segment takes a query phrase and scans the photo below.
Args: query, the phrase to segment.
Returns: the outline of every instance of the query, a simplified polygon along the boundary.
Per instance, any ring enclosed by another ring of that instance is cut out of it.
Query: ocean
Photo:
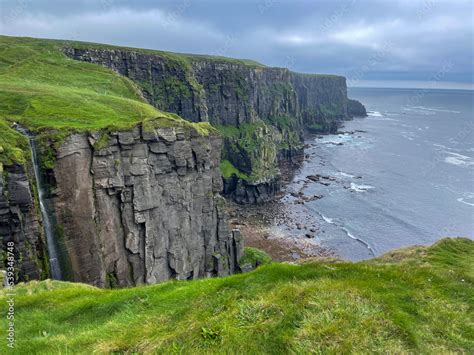
[[[405,246],[430,244],[444,237],[460,236],[474,239],[474,138],[473,91],[447,90],[350,88],[349,97],[359,100],[366,106],[369,116],[346,122],[340,134],[314,137],[307,140],[306,161],[286,189],[286,195],[282,200],[289,214],[306,226],[316,226],[314,242],[333,250],[341,257],[352,260],[367,259],[381,254],[391,249]],[[304,238],[304,231],[291,225],[281,227],[296,238]],[[295,204],[295,194],[301,191],[309,200],[303,204]],[[319,181],[308,180],[307,175],[320,175]],[[313,195],[323,196],[318,199],[311,199]]]

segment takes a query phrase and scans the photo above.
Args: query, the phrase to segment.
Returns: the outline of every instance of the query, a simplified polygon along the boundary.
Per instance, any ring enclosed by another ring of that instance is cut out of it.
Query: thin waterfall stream
[[[54,228],[50,212],[48,210],[48,203],[45,198],[45,189],[44,180],[40,169],[36,143],[33,135],[21,126],[16,125],[15,129],[24,135],[28,138],[32,156],[32,161],[37,187],[40,209],[42,217],[42,221],[46,238],[49,260],[51,274],[51,278],[57,280],[61,280],[63,275],[58,258],[58,253],[55,238]]]

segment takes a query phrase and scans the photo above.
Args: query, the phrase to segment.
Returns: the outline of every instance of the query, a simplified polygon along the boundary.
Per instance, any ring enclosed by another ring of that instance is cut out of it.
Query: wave
[[[387,117],[385,115],[378,111],[368,111],[367,114],[367,116],[371,117],[372,120],[385,121],[394,121],[398,122],[400,120],[396,119]],[[388,114],[387,112],[387,115],[391,115],[394,116],[397,114]]]
[[[348,134],[338,134],[340,135],[336,135],[324,136],[325,137],[319,139],[319,143],[320,142],[324,144],[341,145],[341,144],[349,142],[353,140],[352,136]]]
[[[377,111],[368,111],[367,114],[368,116],[375,117],[384,117],[384,115]]]
[[[420,106],[415,106],[413,107],[422,110],[438,112],[454,113],[458,114],[462,113],[459,111],[451,110],[439,108],[428,107]]]
[[[364,192],[368,190],[372,189],[375,187],[368,185],[360,185],[353,183],[351,183],[350,186],[351,190],[358,192]]]
[[[335,225],[341,228],[347,235],[350,238],[357,241],[362,244],[369,250],[373,257],[376,255],[375,252],[368,242],[365,241],[355,236],[344,226],[340,224],[335,222],[333,218],[330,218],[321,213],[317,211],[315,212],[320,215],[325,222],[329,224]]]
[[[432,111],[416,108],[414,107],[404,107],[403,110],[406,111],[416,114],[430,116],[430,115],[434,115],[437,113]]]
[[[448,150],[455,150],[454,148],[448,147],[442,144],[435,143],[431,144],[435,147]]]
[[[338,172],[337,175],[338,175],[349,178],[355,178],[355,176],[347,173],[345,173],[341,171],[342,172]]]
[[[350,233],[350,232],[347,228],[343,227],[342,228],[350,238],[355,240],[366,246],[369,251],[370,251],[373,256],[375,256],[375,253],[373,249],[370,245],[370,244],[366,242],[360,238],[357,237]]]
[[[464,196],[457,199],[457,201],[470,206],[474,206],[474,193],[469,193]]]
[[[451,151],[460,152],[465,151],[470,152],[474,152],[474,148],[464,149],[459,149],[447,146],[442,144],[436,143],[432,143],[429,141],[425,141],[426,143],[431,144],[438,150],[440,150],[444,153],[446,154],[450,154],[452,153],[448,151]]]
[[[332,224],[336,224],[332,218],[327,217],[321,213],[320,214],[320,215],[326,223]]]
[[[450,152],[444,152],[452,156],[450,156],[445,158],[444,160],[445,162],[453,165],[462,166],[469,166],[474,165],[474,163],[473,158],[461,154]]]

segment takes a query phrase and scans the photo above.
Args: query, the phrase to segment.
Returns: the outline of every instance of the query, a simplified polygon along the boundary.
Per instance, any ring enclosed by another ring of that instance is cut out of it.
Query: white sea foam
[[[402,109],[405,111],[406,111],[417,114],[422,115],[435,115],[436,113],[436,112],[428,110],[418,108],[414,107],[406,107]]]
[[[369,251],[375,256],[375,252],[374,251],[370,245],[370,244],[363,240],[353,235],[346,227],[342,227],[342,230],[344,230],[348,237],[357,241],[361,243],[366,246]]]
[[[375,117],[384,117],[384,115],[377,111],[368,111],[367,114],[368,116]]]
[[[334,219],[327,217],[319,211],[314,211],[321,216],[326,223],[338,226],[339,227],[346,233],[348,237],[361,243],[362,244],[375,256],[375,253],[373,249],[370,245],[370,244],[363,240],[353,235],[345,226],[335,222]]]
[[[356,176],[343,172],[338,172],[337,174],[341,176],[350,178],[354,178]]]
[[[350,187],[353,191],[360,192],[364,192],[370,189],[372,189],[375,187],[368,185],[359,185],[351,182]]]
[[[474,163],[473,158],[461,154],[450,152],[444,152],[452,156],[450,156],[445,158],[444,161],[447,163],[459,166],[469,166],[474,165]]]
[[[459,111],[451,110],[440,108],[429,107],[419,106],[414,106],[414,108],[427,111],[439,112],[454,113],[458,114],[462,112]]]
[[[390,121],[399,122],[399,120],[397,119],[391,118],[384,116],[372,116],[371,115],[370,120],[377,121]]]
[[[348,134],[341,134],[337,135],[334,135],[326,136],[320,139],[320,142],[324,144],[333,145],[338,145],[349,142],[353,140],[352,136]]]
[[[462,151],[462,150],[451,147],[449,147],[445,145],[436,143],[432,143],[433,146],[442,150],[444,154],[445,153],[449,154],[451,153],[447,151],[455,151],[459,152]],[[467,151],[474,151],[474,148],[469,148],[471,149],[467,149]],[[429,141],[425,141],[425,142],[430,143]]]
[[[396,119],[387,117],[385,115],[378,111],[368,111],[367,114],[372,120],[385,121],[394,121],[398,122],[400,120]],[[393,117],[396,114],[392,114]],[[389,115],[388,113],[387,115]]]
[[[467,193],[466,195],[457,199],[457,201],[470,206],[474,206],[474,193]]]
[[[320,214],[323,219],[326,223],[333,224],[335,224],[334,220],[331,218],[327,217],[322,214]]]

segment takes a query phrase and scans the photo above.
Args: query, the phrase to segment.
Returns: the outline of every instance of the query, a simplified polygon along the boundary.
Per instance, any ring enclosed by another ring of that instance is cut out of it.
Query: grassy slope
[[[145,102],[134,82],[108,69],[93,64],[75,61],[68,58],[61,52],[61,48],[70,46],[88,48],[103,48],[127,50],[159,55],[167,57],[188,68],[191,61],[215,61],[257,67],[266,67],[255,61],[214,56],[172,53],[164,51],[132,48],[84,42],[0,36],[0,133],[0,164],[22,163],[27,159],[28,152],[26,139],[10,128],[12,122],[16,121],[33,131],[46,131],[56,130],[57,138],[64,137],[65,133],[72,131],[92,131],[106,128],[110,130],[129,128],[142,120],[160,118],[164,125],[181,125],[198,129],[202,134],[207,134],[211,128],[206,123],[196,124],[188,123],[173,115],[158,110]]]
[[[474,349],[474,322],[472,309],[474,301],[474,242],[466,239],[446,239],[431,247],[417,247],[394,252],[378,259],[354,264],[348,263],[313,262],[301,265],[275,264],[264,266],[251,273],[227,277],[184,282],[168,282],[158,285],[118,290],[103,290],[84,285],[49,281],[17,285],[16,308],[17,353],[78,352],[144,352],[149,351],[194,353],[219,352],[252,354],[266,352],[280,353],[293,352],[401,352],[442,353],[450,350],[472,353]],[[6,328],[4,316],[1,327]]]
[[[145,102],[135,84],[131,81],[110,70],[97,65],[75,61],[66,57],[59,49],[68,42],[0,36],[0,133],[0,145],[4,151],[0,156],[0,163],[23,162],[26,140],[8,126],[15,120],[34,131],[54,129],[58,131],[78,131],[97,130],[105,128],[116,129],[126,129],[143,120],[157,118],[165,125],[180,125],[197,128],[204,133],[209,128],[207,124],[195,124],[189,123],[172,114],[161,112]]]

